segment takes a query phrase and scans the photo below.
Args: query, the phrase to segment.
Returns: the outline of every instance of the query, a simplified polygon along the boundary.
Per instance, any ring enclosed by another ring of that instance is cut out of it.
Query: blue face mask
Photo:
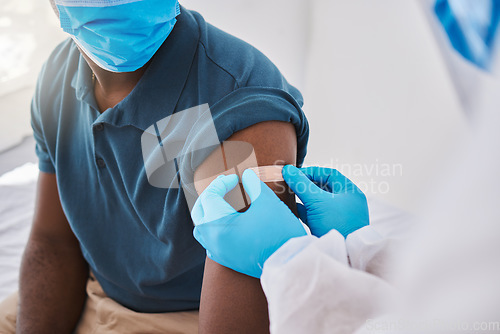
[[[143,66],[149,61],[171,32],[176,22],[176,16],[180,14],[179,4],[177,0],[56,0],[56,4],[59,11],[61,26],[65,32],[71,35],[74,41],[87,56],[100,67],[111,72],[132,72]]]

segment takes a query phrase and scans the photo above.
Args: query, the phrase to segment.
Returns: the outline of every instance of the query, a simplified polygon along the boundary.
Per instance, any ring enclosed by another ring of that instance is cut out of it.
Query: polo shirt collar
[[[92,72],[86,61],[84,57],[80,53],[79,57],[77,71],[73,77],[71,82],[71,86],[75,89],[75,94],[77,99],[87,103],[97,110],[98,109],[93,92]]]
[[[199,32],[196,20],[190,12],[181,6],[181,14],[177,17],[177,21],[172,31],[155,55],[142,77],[129,95],[113,108],[106,110],[94,122],[104,122],[118,127],[131,125],[144,131],[154,123],[172,114],[181,95],[189,74],[197,48],[199,39]],[[93,94],[90,69],[84,58],[81,55],[77,73],[71,84],[75,87],[77,98],[96,108],[95,98]]]

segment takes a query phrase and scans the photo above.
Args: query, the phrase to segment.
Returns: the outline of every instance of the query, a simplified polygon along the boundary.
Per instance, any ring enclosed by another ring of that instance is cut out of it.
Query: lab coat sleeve
[[[399,253],[399,249],[403,247],[410,236],[413,228],[413,217],[401,214],[390,217],[385,217],[381,220],[377,219],[368,225],[348,235],[345,241],[347,254],[351,267],[374,275],[392,283],[394,275],[391,264],[394,260],[394,256]]]
[[[398,243],[396,238],[388,238],[383,235],[372,226],[369,225],[348,235],[346,239],[346,248],[350,264],[352,268],[375,275],[380,278],[390,281],[390,276],[391,276],[388,264],[391,258],[391,249],[394,249],[396,244]]]
[[[350,267],[347,260],[347,252],[344,238],[337,231],[333,230],[322,237],[306,236],[292,239],[287,242],[266,261],[261,279],[261,284],[268,300],[271,332],[275,334],[284,333],[290,334],[299,333],[352,333],[369,319],[386,311],[386,303],[392,300],[393,290],[383,279]]]

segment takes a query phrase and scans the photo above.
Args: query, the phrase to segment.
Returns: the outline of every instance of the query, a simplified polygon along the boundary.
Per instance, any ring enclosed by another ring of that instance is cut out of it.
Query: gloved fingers
[[[304,205],[300,203],[297,203],[297,209],[299,218],[301,219],[303,223],[307,225],[307,211]]]
[[[285,165],[282,171],[283,177],[286,182],[292,191],[300,198],[303,203],[307,205],[307,203],[314,200],[318,194],[324,193],[324,190],[320,189],[317,185],[310,180],[307,175],[303,173],[300,169],[292,165]]]
[[[346,177],[336,169],[327,168],[312,166],[311,167],[301,168],[300,169],[306,176],[321,188],[335,194],[348,192],[354,190],[359,190],[351,180]]]
[[[238,184],[238,177],[235,173],[230,175],[221,175],[214,180],[203,192],[200,196],[201,205],[203,210],[203,223],[219,219],[237,212],[235,209],[225,201],[223,197]]]
[[[203,215],[203,208],[201,202],[201,197],[198,197],[191,211],[191,217],[193,222],[195,226],[200,224],[202,223]]]
[[[196,240],[205,248],[203,237],[203,236],[198,226],[195,226],[194,230],[193,231],[193,235]],[[194,224],[197,225],[197,223]]]
[[[205,248],[206,252],[206,254],[209,258],[213,260],[213,256],[209,249],[208,250],[208,246],[204,237],[204,233],[202,231],[199,227],[200,226],[195,226],[194,230],[193,231],[193,235],[194,237],[203,248]]]
[[[231,174],[229,175],[220,175],[210,183],[210,185],[205,189],[204,193],[212,193],[217,194],[222,197],[224,196],[238,184],[238,176],[235,174]]]
[[[214,261],[222,265],[226,266],[220,257],[228,249],[234,249],[234,247],[231,243],[232,238],[231,229],[226,228],[231,224],[227,221],[211,221],[204,224],[195,226],[193,233],[194,238],[205,248],[207,256]]]
[[[251,202],[253,202],[260,196],[262,189],[263,185],[264,186],[268,187],[261,181],[253,170],[249,169],[248,169],[243,172],[242,179],[242,183],[244,188],[246,192],[250,198]]]
[[[334,192],[334,187],[333,177],[331,176],[333,169],[314,166],[302,168],[298,169],[308,177],[308,178],[322,189],[330,192]]]

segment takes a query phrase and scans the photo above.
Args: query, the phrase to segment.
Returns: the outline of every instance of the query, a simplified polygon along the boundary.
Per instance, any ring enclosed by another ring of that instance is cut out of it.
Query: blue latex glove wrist
[[[288,165],[283,168],[282,175],[289,186],[302,201],[303,205],[298,204],[298,209],[299,215],[303,222],[308,225],[313,235],[320,237],[334,229],[338,230],[344,237],[358,229],[363,227],[369,224],[369,216],[366,198],[362,191],[347,178],[335,169],[316,167],[298,168]]]
[[[272,190],[259,179],[253,171],[247,169],[242,175],[242,183],[251,201],[249,209],[242,213],[235,211],[223,198],[225,194],[236,186],[238,182],[238,175],[220,176],[211,183],[200,196],[194,205],[191,215],[195,224],[194,237],[206,250],[209,258],[222,265],[247,275],[260,278],[263,266],[268,257],[272,254],[287,241],[292,238],[306,235],[306,231],[299,220],[281,200],[276,196]]]

